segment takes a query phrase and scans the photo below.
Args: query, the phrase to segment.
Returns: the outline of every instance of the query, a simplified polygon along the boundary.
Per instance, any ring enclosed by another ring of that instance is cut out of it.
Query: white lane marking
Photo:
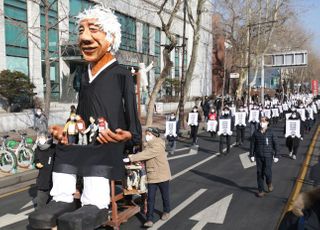
[[[210,206],[196,214],[189,219],[194,220],[199,222],[191,229],[194,230],[200,230],[208,223],[223,224],[230,204],[233,196],[233,194],[231,194],[216,202]]]
[[[0,230],[3,227],[19,222],[24,220],[28,218],[28,214],[34,211],[34,208],[30,208],[32,209],[29,209],[17,214],[5,214],[4,216],[0,217]]]
[[[198,147],[194,148],[190,148],[189,152],[185,154],[183,154],[176,156],[169,157],[168,160],[170,160],[182,158],[188,156],[196,155],[198,152]]]
[[[34,204],[32,200],[30,201],[22,207],[21,206],[20,210],[28,207],[34,206]]]
[[[252,167],[256,165],[256,162],[255,161],[253,162],[250,161],[249,156],[249,152],[247,152],[239,155],[242,165],[244,168],[245,169]]]
[[[187,206],[200,196],[206,191],[208,190],[206,189],[199,189],[199,190],[187,199],[184,201],[170,212],[170,216],[169,220],[173,217],[177,214]],[[167,222],[168,220],[164,221],[160,220],[154,224],[152,228],[149,229],[154,230],[155,230],[159,228]]]
[[[172,176],[172,180],[180,176],[193,169],[197,167],[218,156],[219,155],[221,154],[219,153],[217,153],[213,155],[193,165],[187,168]],[[230,147],[230,148],[234,147],[236,143],[233,143]],[[223,149],[223,152],[227,150],[225,149],[227,148]]]

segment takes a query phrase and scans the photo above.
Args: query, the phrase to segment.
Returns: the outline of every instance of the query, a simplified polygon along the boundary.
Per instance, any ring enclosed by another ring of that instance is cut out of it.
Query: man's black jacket
[[[277,157],[278,149],[277,139],[271,130],[267,129],[265,133],[262,133],[260,128],[259,130],[255,131],[252,137],[250,148],[250,157],[254,156],[254,157],[258,158],[267,157]]]

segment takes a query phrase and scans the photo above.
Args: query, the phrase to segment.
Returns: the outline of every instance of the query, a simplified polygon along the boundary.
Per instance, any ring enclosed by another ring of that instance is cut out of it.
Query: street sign
[[[238,74],[240,73],[230,73],[230,79],[238,79],[240,75]]]
[[[291,52],[286,52],[270,54],[265,54],[264,61],[264,66],[267,67],[289,67],[306,66],[307,64],[307,51],[289,51]]]

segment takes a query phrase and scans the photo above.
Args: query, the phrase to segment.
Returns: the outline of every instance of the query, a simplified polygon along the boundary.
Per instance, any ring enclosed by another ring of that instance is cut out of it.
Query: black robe
[[[104,117],[108,123],[110,129],[114,131],[118,128],[130,131],[132,135],[132,144],[139,144],[141,141],[141,125],[138,117],[136,99],[133,79],[129,71],[120,66],[118,62],[114,62],[100,73],[90,84],[89,81],[89,76],[87,71],[82,75],[77,112],[83,118],[88,128],[90,115],[97,120],[100,117]],[[92,145],[83,146],[79,145],[58,145],[57,148],[54,168],[54,172],[59,172],[63,173],[76,174],[82,176],[99,176],[111,179],[122,179],[124,175],[123,155],[125,142],[113,143],[102,144],[96,143]]]

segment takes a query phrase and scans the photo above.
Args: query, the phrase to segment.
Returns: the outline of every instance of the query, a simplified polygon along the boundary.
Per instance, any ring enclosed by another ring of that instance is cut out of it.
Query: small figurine
[[[85,123],[81,116],[80,115],[76,115],[76,127],[78,134],[78,144],[81,145],[87,145],[87,136],[84,132],[86,129]]]
[[[69,145],[70,144],[76,144],[77,136],[77,132],[78,132],[76,128],[77,123],[76,122],[76,115],[77,114],[74,113],[70,114],[69,120],[64,127],[63,132],[64,135],[67,135]]]
[[[103,129],[104,130],[108,129],[108,124],[105,118],[101,117],[99,117],[98,120],[98,130],[100,133]]]
[[[88,134],[86,133],[90,132],[89,137],[89,143],[94,143],[94,142],[96,138],[96,134],[98,133],[96,133],[98,129],[98,127],[95,123],[95,119],[94,118],[90,116],[89,121],[90,121],[90,125],[89,126],[84,132],[84,134]]]

